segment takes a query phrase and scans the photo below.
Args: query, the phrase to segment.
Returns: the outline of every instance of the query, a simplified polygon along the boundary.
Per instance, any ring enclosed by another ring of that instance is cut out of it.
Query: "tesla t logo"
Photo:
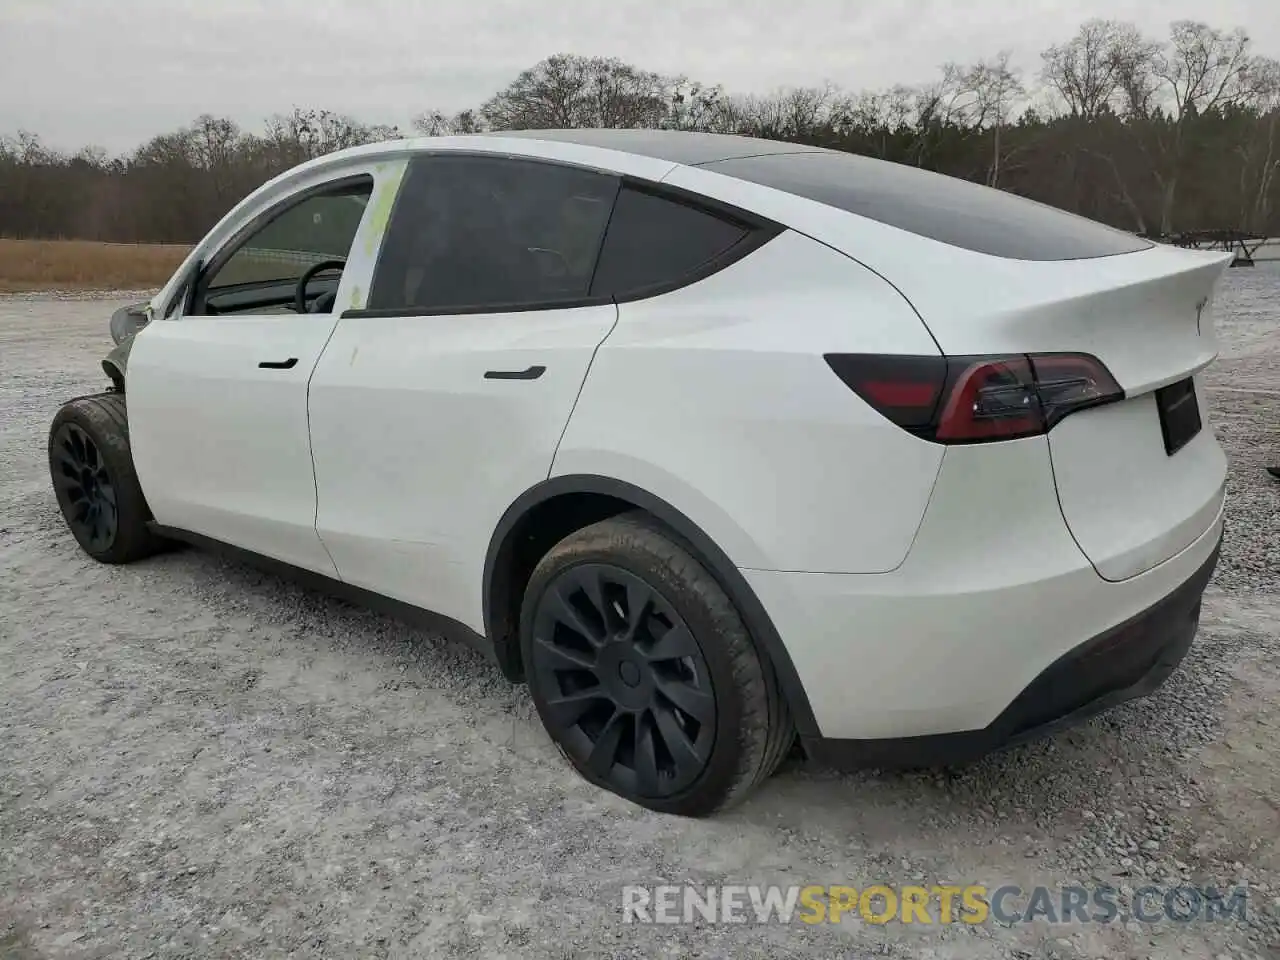
[[[1202,314],[1205,307],[1207,305],[1208,297],[1204,297],[1196,304],[1197,324],[1197,333],[1201,334],[1201,324]]]

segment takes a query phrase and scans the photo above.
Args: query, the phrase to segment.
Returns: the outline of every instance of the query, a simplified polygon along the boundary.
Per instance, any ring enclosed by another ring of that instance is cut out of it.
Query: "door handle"
[[[293,368],[297,364],[298,360],[295,356],[282,361],[263,361],[258,364],[259,368],[270,369],[281,369],[285,370]]]
[[[525,369],[517,371],[507,370],[490,370],[485,372],[484,379],[524,380],[533,380],[539,378],[547,369],[542,365],[532,365]]]

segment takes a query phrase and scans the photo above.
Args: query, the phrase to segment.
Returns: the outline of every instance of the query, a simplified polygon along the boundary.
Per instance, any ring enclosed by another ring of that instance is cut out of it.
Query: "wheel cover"
[[[583,564],[565,570],[548,584],[535,608],[530,668],[543,702],[543,718],[549,731],[575,762],[622,793],[653,798],[666,797],[686,789],[707,767],[716,733],[716,701],[703,651],[687,625],[660,593],[635,574],[608,564]]]
[[[105,551],[114,544],[118,528],[118,516],[116,491],[98,446],[88,434],[74,423],[63,424],[56,434],[53,447],[51,469],[55,489],[64,517],[79,541],[92,551]]]

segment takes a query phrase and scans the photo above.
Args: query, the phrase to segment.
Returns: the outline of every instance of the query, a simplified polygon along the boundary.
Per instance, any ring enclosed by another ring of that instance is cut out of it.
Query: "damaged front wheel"
[[[108,393],[68,401],[57,413],[50,428],[48,450],[51,478],[61,512],[76,540],[87,554],[100,562],[117,564],[135,561],[157,552],[164,544],[148,527],[150,514],[134,468],[129,445],[124,394]]]

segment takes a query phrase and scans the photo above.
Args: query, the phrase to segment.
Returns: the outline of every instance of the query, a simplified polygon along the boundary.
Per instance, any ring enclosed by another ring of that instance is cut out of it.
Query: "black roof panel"
[[[549,140],[618,150],[674,163],[698,165],[731,158],[783,153],[817,152],[819,148],[785,142],[731,135],[683,131],[640,129],[536,129],[528,130],[495,132],[488,135]]]
[[[826,150],[778,156],[731,158],[705,164],[705,169],[796,195],[961,248],[1005,258],[1027,260],[1071,260],[1130,253],[1150,248],[1151,243],[1118,229],[1006,191],[905,165],[844,152]]]

